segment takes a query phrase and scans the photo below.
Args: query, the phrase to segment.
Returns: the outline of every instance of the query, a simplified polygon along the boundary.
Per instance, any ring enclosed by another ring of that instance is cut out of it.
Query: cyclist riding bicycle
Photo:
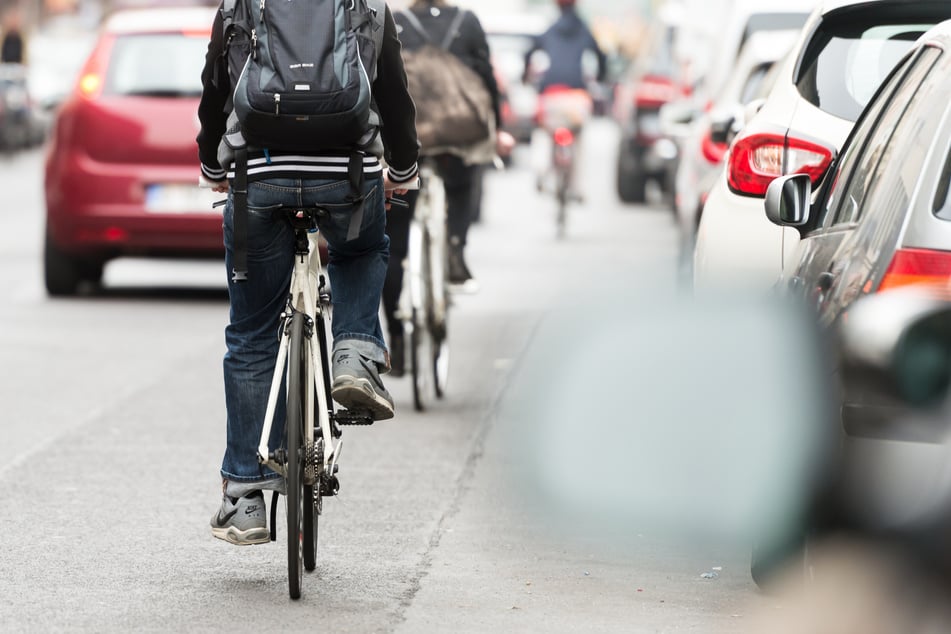
[[[556,127],[569,127],[577,137],[593,108],[589,93],[589,75],[585,67],[586,56],[593,55],[598,66],[593,80],[603,82],[607,71],[606,57],[589,29],[576,10],[576,0],[556,0],[560,10],[560,16],[545,32],[535,38],[533,44],[525,54],[523,80],[530,83],[537,73],[534,62],[539,51],[545,55],[546,63],[540,75],[535,81],[539,92],[538,125],[550,134]],[[548,152],[542,151],[544,161],[548,160]],[[539,174],[539,183],[543,177]]]
[[[489,46],[482,25],[475,14],[441,0],[413,0],[407,12],[397,12],[395,17],[404,51],[418,51],[431,43],[442,43],[449,39],[447,50],[475,72],[490,94],[496,131],[500,118],[499,92],[490,58]],[[477,212],[479,179],[482,175],[481,164],[469,161],[461,147],[459,152],[441,151],[434,155],[425,146],[420,151],[430,158],[444,185],[447,202],[447,230],[449,245],[448,280],[458,290],[472,291],[477,286],[464,257],[469,228]],[[404,366],[403,326],[397,314],[403,276],[403,262],[407,253],[410,220],[413,216],[418,193],[412,190],[404,198],[408,206],[392,206],[387,217],[387,232],[391,241],[391,255],[383,296],[384,312],[388,326],[394,376],[402,375]],[[509,152],[515,141],[507,133],[497,131],[496,148],[499,154]],[[414,98],[439,99],[431,95],[414,95]]]
[[[548,64],[538,83],[539,91],[543,93],[550,87],[562,87],[587,90],[588,86],[583,62],[586,52],[596,55],[598,69],[596,76],[597,81],[603,81],[607,72],[606,57],[589,29],[576,10],[576,0],[556,0],[561,12],[559,17],[548,30],[536,37],[531,48],[525,54],[525,76],[527,80],[531,73],[532,58],[536,52],[543,51],[548,58]]]
[[[230,322],[225,331],[224,381],[227,416],[227,443],[220,472],[223,482],[223,502],[211,522],[213,536],[239,545],[269,542],[262,489],[281,489],[283,478],[258,464],[258,447],[279,344],[279,319],[288,294],[294,255],[295,234],[286,216],[272,213],[278,206],[324,206],[330,212],[317,222],[329,246],[333,311],[332,398],[348,409],[368,411],[376,421],[394,416],[394,403],[379,377],[389,370],[389,358],[378,314],[389,253],[389,240],[385,233],[385,191],[405,191],[401,186],[417,179],[418,142],[415,125],[415,108],[406,85],[400,43],[390,8],[382,12],[382,46],[377,52],[377,73],[371,84],[372,109],[381,121],[379,133],[365,152],[361,147],[362,179],[351,149],[321,147],[319,138],[293,152],[249,150],[247,165],[247,280],[236,282],[229,274]],[[229,159],[219,163],[219,156],[227,156],[224,140],[228,115],[226,108],[233,90],[225,60],[222,10],[218,10],[202,74],[203,90],[198,112],[201,126],[197,139],[203,181],[216,191],[229,193],[224,212],[224,238],[228,271],[233,269],[236,253],[235,166]],[[284,406],[281,400],[271,435],[271,449],[278,445],[283,434]],[[353,179],[364,181],[361,192],[354,191]],[[385,151],[388,167],[385,174],[381,162]],[[340,168],[349,162],[355,175]],[[352,194],[362,194],[362,206]]]

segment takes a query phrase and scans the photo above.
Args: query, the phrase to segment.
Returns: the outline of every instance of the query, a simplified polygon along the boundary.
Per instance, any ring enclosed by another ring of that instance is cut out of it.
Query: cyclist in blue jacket
[[[606,57],[588,27],[577,12],[575,0],[556,0],[562,13],[547,31],[536,37],[532,47],[527,52],[525,58],[526,77],[528,76],[532,56],[538,51],[544,52],[549,58],[549,64],[542,76],[538,87],[540,93],[553,86],[577,89],[587,89],[583,67],[583,59],[586,52],[591,52],[596,56],[598,67],[596,79],[600,82],[604,80],[606,73]]]

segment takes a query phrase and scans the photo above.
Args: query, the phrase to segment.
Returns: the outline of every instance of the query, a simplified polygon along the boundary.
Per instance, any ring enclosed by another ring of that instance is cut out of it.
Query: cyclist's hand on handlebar
[[[506,157],[510,156],[516,144],[514,136],[507,132],[498,130],[496,138],[496,152],[501,157]]]
[[[390,180],[388,173],[384,175],[384,189],[388,194],[405,195],[409,190],[405,187],[400,187],[400,185],[395,183]]]
[[[213,191],[217,193],[226,193],[229,189],[229,180],[213,181],[204,176],[204,174],[199,174],[199,187],[211,189]]]
[[[405,195],[408,191],[408,189],[402,188],[398,189],[396,185],[390,181],[388,175],[384,177],[384,189],[385,195],[384,199],[385,203],[385,208],[388,212],[393,205],[394,195],[399,196]],[[404,202],[400,200],[400,206],[405,206]]]

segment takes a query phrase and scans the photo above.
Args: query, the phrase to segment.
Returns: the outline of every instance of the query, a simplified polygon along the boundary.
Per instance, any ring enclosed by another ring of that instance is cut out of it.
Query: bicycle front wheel
[[[286,436],[286,506],[288,553],[288,577],[290,598],[298,599],[301,595],[306,508],[313,508],[313,498],[306,500],[304,473],[306,454],[304,446],[304,400],[303,383],[304,369],[303,356],[304,352],[303,315],[296,312],[292,318],[287,373],[287,400],[285,432]]]

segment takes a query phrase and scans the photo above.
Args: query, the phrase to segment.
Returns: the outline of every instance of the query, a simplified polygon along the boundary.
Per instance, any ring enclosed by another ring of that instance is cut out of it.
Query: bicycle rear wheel
[[[410,351],[409,357],[411,368],[412,387],[414,406],[415,410],[420,412],[425,411],[428,399],[428,377],[429,373],[427,360],[428,356],[427,352],[429,336],[425,325],[416,308],[414,308],[411,317],[409,337]]]
[[[311,461],[315,476],[315,483],[304,485],[305,508],[309,511],[304,514],[304,536],[303,545],[304,569],[311,573],[316,567],[320,515],[322,514],[322,498],[324,491],[321,484],[321,470],[323,466],[323,442],[320,436],[321,432],[317,418],[307,423],[314,426],[315,447],[313,455],[306,458]],[[331,394],[330,370],[327,341],[326,324],[322,315],[317,315],[315,334],[316,339],[315,344],[318,348],[321,356],[321,375],[324,385],[325,394]],[[314,386],[308,386],[311,391],[316,405],[316,391]],[[333,405],[331,401],[327,404],[333,414]],[[315,408],[315,416],[319,415]],[[309,500],[311,506],[306,506]]]
[[[303,360],[304,346],[303,324],[304,316],[296,312],[292,317],[287,374],[287,400],[285,432],[286,436],[286,507],[288,554],[288,572],[289,594],[291,599],[298,599],[301,595],[303,571],[306,508],[312,508],[312,496],[308,506],[305,502],[304,470],[306,454],[304,446],[303,385],[304,367]]]
[[[444,331],[440,337],[431,337],[431,365],[433,376],[433,385],[436,397],[441,400],[444,397],[449,373],[449,353],[448,336]]]
[[[558,238],[563,238],[566,232],[568,197],[568,175],[563,168],[559,168],[557,176],[557,189],[556,193],[557,203],[557,208],[556,225]]]
[[[414,405],[415,410],[421,412],[425,410],[429,399],[430,353],[431,347],[430,328],[432,305],[432,270],[430,258],[431,239],[428,233],[415,225],[410,232],[419,231],[418,236],[411,236],[411,251],[416,247],[412,256],[418,259],[411,267],[412,274],[417,276],[418,289],[413,294],[409,337],[411,373]]]

